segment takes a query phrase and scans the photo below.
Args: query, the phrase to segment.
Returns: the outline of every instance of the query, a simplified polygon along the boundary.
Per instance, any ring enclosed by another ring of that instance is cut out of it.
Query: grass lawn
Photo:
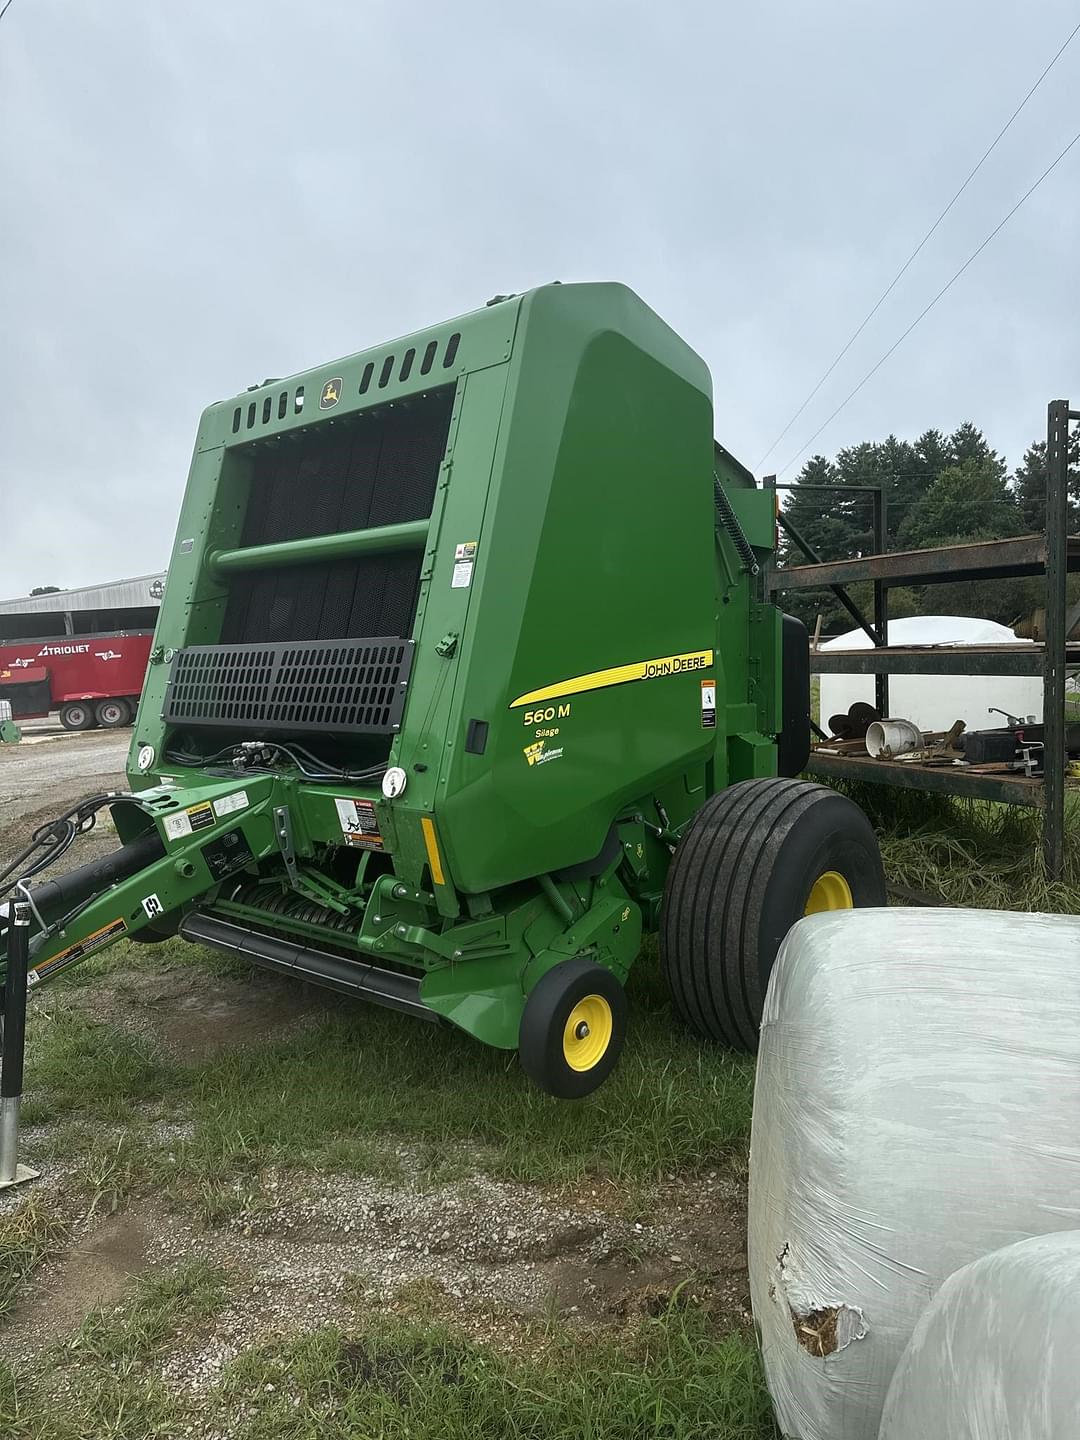
[[[309,1440],[326,1437],[559,1437],[767,1440],[775,1434],[745,1307],[741,1233],[753,1062],[695,1044],[672,1018],[650,941],[630,980],[632,1031],[615,1076],[588,1101],[566,1105],[538,1093],[512,1058],[390,1012],[331,1000],[279,1013],[303,993],[182,945],[117,948],[53,986],[33,1006],[25,1111],[33,1158],[47,1180],[0,1210],[0,1433],[4,1440],[152,1439]],[[890,880],[953,904],[1080,911],[1080,878],[1074,845],[1066,880],[1049,886],[1040,872],[1037,815],[870,788],[856,796],[876,820]],[[31,1360],[20,1358],[28,1315],[64,1301],[65,1277],[102,1238],[141,1230],[185,1234],[174,1255],[149,1247],[120,1285],[55,1326],[39,1315]],[[243,1008],[270,983],[278,1008],[262,1034],[187,1054],[170,1045],[168,1025],[190,994],[208,1001],[207,1028],[221,995]],[[248,1313],[241,1339],[193,1386],[184,1373],[205,1364],[206,1337],[234,1333],[237,1307]],[[312,1323],[288,1323],[289,1284],[299,1308],[332,1281],[342,1281],[332,1306]],[[288,1209],[301,1183],[347,1195],[339,1209]],[[514,1245],[516,1215],[540,1208],[558,1233]],[[275,1297],[255,1283],[261,1245],[282,1255]],[[349,1271],[374,1247],[390,1259],[378,1285]],[[586,1304],[591,1277],[619,1274],[615,1301]],[[511,1304],[497,1286],[512,1271],[534,1300]],[[739,1252],[725,1276],[708,1271],[725,1242]],[[452,1267],[458,1246],[461,1276],[480,1275],[478,1287],[458,1295]],[[307,1272],[297,1258],[340,1246]]]
[[[511,1343],[487,1344],[457,1308],[435,1304],[423,1284],[372,1305],[359,1298],[344,1321],[293,1334],[272,1333],[243,1349],[194,1396],[166,1381],[161,1366],[216,1322],[238,1277],[209,1254],[220,1235],[248,1225],[269,1202],[268,1174],[375,1177],[390,1188],[401,1182],[404,1151],[414,1187],[454,1187],[472,1172],[522,1198],[594,1195],[631,1234],[665,1205],[661,1193],[696,1192],[704,1166],[743,1182],[752,1097],[752,1059],[701,1047],[682,1032],[670,1014],[651,943],[631,979],[633,1028],[617,1073],[595,1096],[574,1105],[551,1100],[529,1085],[514,1059],[386,1010],[335,1002],[256,1044],[226,1047],[192,1064],[129,1024],[117,1005],[135,965],[197,975],[203,985],[250,985],[250,972],[176,943],[148,950],[119,947],[52,987],[32,1015],[25,1120],[35,1141],[32,1158],[48,1175],[71,1166],[63,1205],[38,1186],[0,1220],[0,1313],[13,1309],[38,1264],[69,1253],[90,1222],[123,1226],[149,1206],[207,1237],[208,1257],[149,1270],[22,1366],[0,1343],[0,1434],[7,1440],[71,1440],[88,1435],[140,1440],[161,1436],[297,1437],[360,1436],[714,1437],[759,1440],[774,1434],[750,1328],[700,1297],[697,1269],[666,1281],[645,1307],[617,1323],[583,1323],[557,1304],[517,1321]],[[648,1263],[622,1240],[628,1274],[650,1275]]]

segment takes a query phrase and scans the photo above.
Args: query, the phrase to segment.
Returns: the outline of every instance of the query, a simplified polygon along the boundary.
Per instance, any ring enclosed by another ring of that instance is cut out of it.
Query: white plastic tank
[[[890,678],[890,715],[911,720],[923,731],[945,731],[959,718],[969,730],[992,728],[1006,723],[1001,715],[988,713],[993,706],[1017,716],[1042,718],[1042,679],[1037,676],[967,675],[895,675]],[[888,623],[889,645],[951,647],[1032,644],[1017,637],[1009,627],[987,620],[953,616],[927,616],[899,619]],[[825,674],[820,677],[820,718],[825,729],[831,716],[848,711],[853,702],[875,703],[874,675]],[[822,643],[821,651],[871,648],[870,638],[861,630],[853,630]]]

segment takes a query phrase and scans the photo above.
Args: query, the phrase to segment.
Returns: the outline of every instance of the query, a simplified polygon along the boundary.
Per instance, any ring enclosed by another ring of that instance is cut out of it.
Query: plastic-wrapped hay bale
[[[887,1385],[917,1320],[946,1277],[982,1254],[1035,1234],[1080,1226],[1080,922],[1071,918],[978,911],[882,909],[820,914],[800,922],[784,941],[767,993],[759,1053],[751,1145],[749,1233],[751,1292],[769,1386],[782,1432],[799,1440],[876,1440]]]
[[[1074,1440],[1080,1430],[1080,1233],[1073,1231],[1026,1240],[984,1256],[949,1277],[921,1317],[895,1371],[885,1404],[879,1440]]]

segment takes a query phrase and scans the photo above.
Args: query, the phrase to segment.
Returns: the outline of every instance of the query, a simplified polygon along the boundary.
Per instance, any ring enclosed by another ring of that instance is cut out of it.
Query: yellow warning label
[[[165,818],[164,827],[167,838],[171,840],[181,839],[195,831],[213,827],[215,820],[214,811],[209,801],[203,801]]]
[[[714,652],[710,649],[650,659],[588,673],[529,692],[511,701],[510,708],[532,705],[573,695],[632,682],[709,669],[713,665]]]
[[[62,950],[52,957],[30,970],[27,977],[30,984],[35,984],[47,978],[59,970],[84,958],[89,954],[123,935],[128,927],[123,917],[118,918]]]

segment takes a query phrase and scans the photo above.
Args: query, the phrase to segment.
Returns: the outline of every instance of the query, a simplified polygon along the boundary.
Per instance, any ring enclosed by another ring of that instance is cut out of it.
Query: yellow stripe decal
[[[526,693],[511,702],[510,708],[516,708],[631,682],[708,669],[713,666],[714,652],[710,649],[640,661],[585,674]]]
[[[436,885],[445,885],[445,879],[433,821],[428,816],[422,816],[421,823],[425,845],[433,881]]]

